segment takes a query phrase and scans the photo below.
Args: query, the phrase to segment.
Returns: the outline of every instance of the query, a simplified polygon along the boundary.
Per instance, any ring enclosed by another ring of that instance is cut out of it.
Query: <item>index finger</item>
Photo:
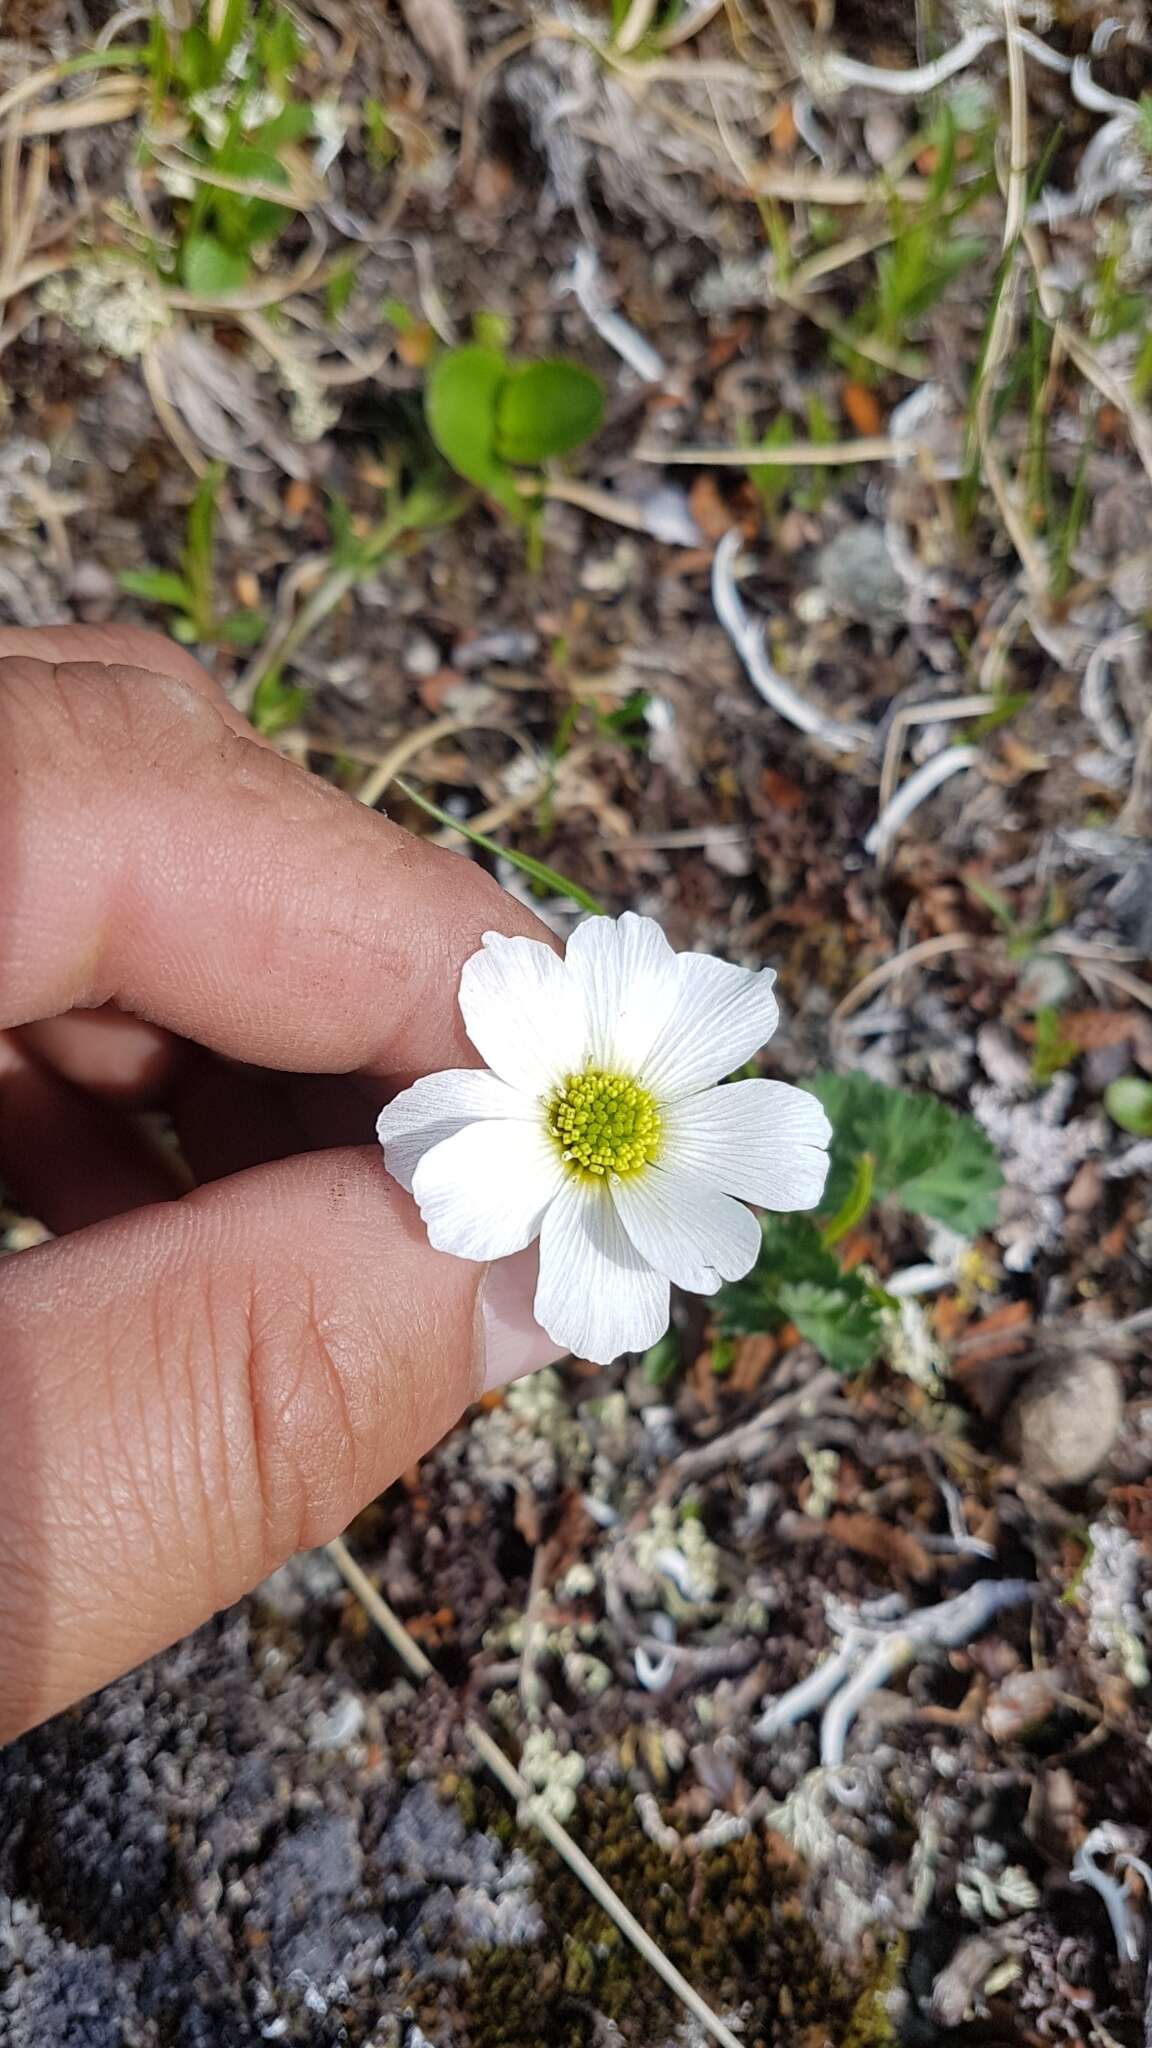
[[[489,929],[551,940],[546,928],[472,863],[426,844],[255,741],[224,701],[187,678],[110,662],[48,663],[18,655],[0,659],[0,1024],[10,1025],[110,1002],[234,1058],[287,1070],[416,1073],[475,1062],[456,1007],[460,967]]]

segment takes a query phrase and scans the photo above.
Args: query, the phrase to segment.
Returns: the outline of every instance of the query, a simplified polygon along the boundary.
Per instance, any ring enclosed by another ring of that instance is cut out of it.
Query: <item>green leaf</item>
[[[175,573],[160,570],[122,571],[118,579],[121,590],[128,594],[152,602],[176,606],[182,609],[188,608],[192,602],[191,593],[185,581]]]
[[[176,77],[189,94],[205,90],[214,85],[223,68],[224,58],[217,50],[202,27],[194,25],[181,34],[175,64]]]
[[[877,1197],[891,1196],[912,1212],[940,1221],[958,1233],[970,1236],[991,1228],[997,1217],[1002,1174],[993,1146],[977,1123],[933,1098],[890,1088],[859,1074],[818,1076],[804,1084],[821,1100],[833,1127],[830,1170],[824,1205],[835,1211],[848,1201],[861,1155],[871,1153],[875,1166],[874,1187]]]
[[[451,828],[480,848],[506,860],[529,878],[553,893],[564,895],[588,911],[601,915],[606,914],[601,904],[587,892],[554,869],[515,848],[501,846],[486,835],[471,828],[466,822],[454,817],[417,791],[405,780],[397,775],[395,785],[407,798],[443,826]]]
[[[257,147],[238,139],[225,142],[212,157],[211,169],[223,176],[240,180],[287,186],[289,182],[288,174],[272,148]]]
[[[881,1303],[862,1281],[856,1290],[847,1284],[857,1277],[847,1273],[835,1287],[823,1287],[813,1282],[786,1282],[779,1290],[778,1301],[787,1318],[794,1323],[801,1336],[811,1342],[829,1364],[842,1372],[861,1371],[872,1363],[882,1346],[884,1331]]]
[[[513,323],[508,317],[491,311],[481,310],[473,314],[472,325],[473,340],[478,344],[504,355],[513,332]]]
[[[681,1347],[679,1338],[675,1330],[669,1329],[644,1355],[641,1361],[643,1376],[647,1384],[658,1387],[668,1384],[677,1374],[681,1361]]]
[[[831,1251],[822,1244],[819,1231],[806,1216],[767,1214],[761,1218],[762,1250],[752,1271],[744,1280],[722,1287],[716,1298],[717,1327],[728,1336],[773,1331],[789,1320],[838,1370],[855,1371],[867,1366],[882,1348],[887,1295],[859,1270],[842,1271]]]
[[[1139,1137],[1152,1137],[1152,1082],[1132,1076],[1114,1080],[1105,1090],[1105,1106],[1113,1121],[1123,1129]]]
[[[546,360],[513,367],[496,393],[495,450],[501,458],[515,465],[537,466],[545,459],[571,450],[595,434],[603,417],[604,395],[599,379],[578,365],[560,360]]]
[[[309,692],[305,688],[284,683],[278,668],[272,670],[261,679],[254,694],[249,715],[256,730],[266,736],[270,736],[296,723],[306,708],[309,700]]]
[[[507,373],[507,362],[497,351],[477,345],[446,351],[432,363],[425,385],[425,416],[432,439],[443,456],[461,476],[483,488],[490,488],[502,468],[496,452],[497,399]]]
[[[236,45],[245,26],[248,13],[248,0],[226,0],[223,8],[219,10],[212,34],[212,44],[222,59],[226,59]],[[214,11],[209,8],[206,12],[211,22]]]
[[[201,296],[216,297],[240,289],[248,280],[248,262],[245,256],[227,247],[212,235],[196,234],[188,237],[182,245],[180,254],[181,274],[186,289]]]
[[[242,647],[255,646],[264,635],[266,624],[263,614],[254,610],[244,610],[228,615],[217,627],[219,638],[227,644]]]

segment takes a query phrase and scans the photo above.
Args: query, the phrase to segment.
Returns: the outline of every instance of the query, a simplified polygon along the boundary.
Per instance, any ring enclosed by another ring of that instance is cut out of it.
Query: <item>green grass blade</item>
[[[565,896],[593,914],[606,915],[604,907],[586,891],[551,867],[516,849],[503,846],[453,816],[417,791],[404,779],[396,777],[395,784],[409,800],[440,824],[458,832],[479,848],[508,861],[528,877],[557,894]]]

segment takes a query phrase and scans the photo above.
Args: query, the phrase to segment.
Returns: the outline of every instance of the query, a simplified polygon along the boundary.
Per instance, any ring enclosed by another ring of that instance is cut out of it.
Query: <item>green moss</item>
[[[671,1858],[644,1836],[626,1790],[582,1795],[575,1826],[583,1848],[672,1961],[720,2012],[750,2006],[744,2037],[748,2048],[805,2048],[828,2037],[844,2048],[886,2048],[894,2039],[883,2003],[891,1966],[899,1975],[899,1951],[889,1951],[881,1971],[863,1989],[826,1955],[794,1873],[777,1860],[759,1833],[704,1855]],[[558,1859],[536,1843],[537,1897],[546,1922],[542,1941],[526,1947],[477,1950],[464,1998],[470,2048],[591,2048],[595,2014],[606,2015],[636,2044],[666,2038],[683,2019],[683,2011]]]
[[[857,1999],[847,2031],[839,2048],[898,2048],[899,2039],[892,2015],[892,1994],[902,1982],[907,1946],[905,1938],[901,1936],[889,1944],[881,1956],[871,1981]]]

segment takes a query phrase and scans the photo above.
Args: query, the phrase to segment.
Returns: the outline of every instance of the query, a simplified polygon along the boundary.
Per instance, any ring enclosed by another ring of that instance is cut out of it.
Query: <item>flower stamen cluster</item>
[[[653,1096],[628,1077],[591,1068],[567,1077],[553,1096],[548,1109],[548,1130],[559,1146],[564,1164],[574,1173],[595,1178],[613,1174],[624,1178],[640,1171],[658,1157],[662,1122]]]

